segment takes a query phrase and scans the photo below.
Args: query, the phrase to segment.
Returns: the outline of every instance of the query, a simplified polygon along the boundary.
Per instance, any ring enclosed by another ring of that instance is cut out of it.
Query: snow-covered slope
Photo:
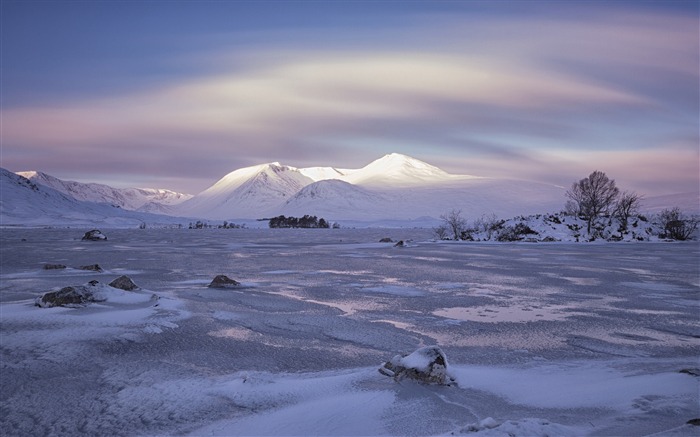
[[[528,181],[486,178],[450,174],[436,167],[405,155],[393,153],[374,161],[361,169],[339,169],[331,167],[296,168],[273,163],[239,169],[225,176],[208,189],[174,208],[178,214],[213,219],[236,219],[269,217],[281,214],[290,215],[312,214],[334,220],[411,220],[421,217],[437,217],[452,209],[462,209],[468,216],[477,216],[487,213],[509,216],[561,210],[565,202],[563,188],[552,185]]]
[[[341,179],[353,170],[345,170],[339,169],[332,167],[310,167],[308,168],[304,168],[298,169],[300,173],[306,176],[314,181],[318,181],[332,179]]]
[[[45,173],[34,171],[17,172],[17,174],[26,178],[37,184],[47,186],[72,197],[77,200],[102,203],[118,206],[125,209],[136,210],[147,204],[158,204],[149,206],[149,209],[159,210],[159,206],[171,206],[183,202],[193,196],[189,194],[185,194],[163,189],[143,188],[130,188],[118,189],[107,185],[94,183],[82,183],[74,181],[65,181]]]
[[[307,185],[311,184],[314,180],[302,174],[297,168],[285,166],[275,162],[240,169],[227,174],[208,189],[175,207],[175,211],[184,214],[213,219],[246,218],[256,218],[275,212],[281,205]]]
[[[174,217],[129,211],[109,204],[80,201],[50,187],[35,183],[24,177],[4,169],[0,168],[0,225],[5,226],[15,225],[26,226],[88,226],[100,224],[115,227],[135,227],[142,224],[153,225],[173,225],[183,221]]]
[[[300,216],[311,212],[316,215],[328,217],[364,217],[369,218],[374,217],[376,211],[383,211],[390,198],[378,192],[373,192],[341,180],[331,179],[315,182],[303,188],[285,203],[280,210],[283,215]]]
[[[341,178],[345,181],[356,185],[371,186],[388,186],[400,187],[441,183],[457,179],[462,179],[466,177],[451,175],[436,167],[408,156],[396,153],[392,153],[374,161],[361,169],[353,171]]]

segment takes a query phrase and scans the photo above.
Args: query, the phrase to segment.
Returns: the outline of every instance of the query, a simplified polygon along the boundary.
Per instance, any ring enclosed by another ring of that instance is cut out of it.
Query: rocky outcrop
[[[82,240],[89,241],[106,241],[107,239],[106,235],[103,234],[100,230],[94,229],[85,233],[83,237],[82,236]]]
[[[78,267],[78,269],[83,270],[99,272],[103,272],[103,269],[98,265],[100,264],[95,264],[91,265],[86,265]]]
[[[392,377],[397,381],[404,379],[412,379],[426,384],[451,385],[455,383],[454,378],[449,374],[446,356],[440,348],[436,346],[427,346],[419,349],[408,355],[397,355],[391,360],[383,364],[378,370],[384,375]]]
[[[240,283],[230,278],[225,275],[217,275],[207,287],[214,288],[234,288],[240,286]]]
[[[128,276],[123,275],[109,283],[109,286],[119,289],[127,291],[131,291],[140,289]]]
[[[107,299],[99,292],[102,287],[98,281],[91,281],[86,284],[77,286],[70,286],[59,289],[61,290],[47,292],[43,294],[35,300],[35,305],[40,307],[47,308],[59,306],[66,307],[70,307],[83,306],[92,302],[101,302]]]
[[[383,238],[382,238],[378,241],[381,243],[393,243],[393,240],[391,238],[387,237]]]

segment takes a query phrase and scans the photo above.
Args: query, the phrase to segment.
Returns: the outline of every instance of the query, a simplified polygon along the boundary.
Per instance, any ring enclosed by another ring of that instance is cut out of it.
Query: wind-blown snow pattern
[[[37,184],[47,186],[65,194],[77,200],[108,204],[131,210],[140,210],[146,212],[162,213],[168,211],[168,207],[183,202],[193,196],[164,189],[146,188],[130,188],[118,189],[107,185],[94,183],[82,183],[74,181],[65,181],[42,172],[34,171],[25,171],[16,173],[26,178]]]
[[[428,229],[118,229],[111,230],[107,242],[79,241],[84,229],[36,229],[0,228],[0,434],[4,437],[47,435],[59,437],[115,436],[443,436],[697,436],[697,428],[687,422],[698,419],[700,327],[697,321],[700,298],[696,242],[624,244],[501,244],[434,241]],[[383,363],[398,355],[405,365],[420,367],[425,346],[440,347],[454,384],[449,387],[422,384],[410,379],[396,381],[377,372]],[[46,292],[80,284],[105,284],[127,274],[141,290],[128,292],[99,285],[100,301],[77,307],[37,308],[35,299]],[[214,289],[207,286],[215,275],[229,273],[242,284],[236,289]],[[383,236],[412,242],[402,247],[377,242]],[[99,261],[103,273],[70,268]],[[42,267],[59,262],[70,267],[61,270]]]

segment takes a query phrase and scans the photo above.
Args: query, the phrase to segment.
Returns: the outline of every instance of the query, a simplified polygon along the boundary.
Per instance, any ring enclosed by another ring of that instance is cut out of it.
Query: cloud
[[[171,177],[188,165],[192,179],[216,178],[240,166],[275,160],[296,160],[290,164],[357,166],[385,152],[396,151],[403,142],[426,157],[454,155],[458,161],[477,163],[481,174],[511,174],[553,181],[551,166],[578,171],[604,157],[576,151],[612,146],[608,162],[627,160],[646,169],[653,159],[641,160],[638,145],[658,151],[676,136],[687,136],[697,123],[697,109],[685,96],[698,92],[697,19],[671,15],[622,12],[610,17],[594,13],[585,17],[493,17],[482,22],[468,17],[436,16],[431,22],[396,31],[406,39],[399,47],[345,47],[341,50],[256,45],[256,53],[238,51],[228,71],[187,77],[149,90],[42,106],[3,109],[4,158],[20,162],[19,156],[52,156],[54,162],[84,160],[109,172],[113,162],[132,163],[132,170],[159,172]],[[669,184],[676,176],[680,186],[689,182],[685,165],[676,161],[683,171],[676,171],[670,165],[645,173]],[[684,143],[678,156],[685,157],[697,148]],[[565,161],[572,155],[583,161],[581,166]],[[349,144],[364,144],[360,153],[347,148]],[[229,58],[221,52],[212,57]]]

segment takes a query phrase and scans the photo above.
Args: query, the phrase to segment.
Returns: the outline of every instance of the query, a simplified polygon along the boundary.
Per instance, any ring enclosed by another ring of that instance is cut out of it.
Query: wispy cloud
[[[140,168],[169,172],[160,163],[165,155],[190,163],[193,177],[213,179],[239,166],[270,160],[292,160],[291,164],[357,166],[382,153],[395,150],[400,141],[425,142],[422,156],[427,160],[453,153],[457,162],[470,162],[470,173],[514,175],[545,180],[555,179],[542,173],[549,167],[570,165],[563,156],[575,157],[576,167],[594,168],[600,158],[625,172],[623,162],[633,162],[671,190],[673,179],[682,186],[693,180],[683,163],[646,169],[670,143],[697,134],[697,104],[686,95],[698,92],[698,18],[624,11],[610,18],[598,13],[585,20],[574,17],[493,17],[482,22],[464,17],[434,16],[430,23],[395,30],[406,39],[398,47],[351,46],[335,51],[317,47],[299,48],[256,47],[256,53],[241,51],[232,56],[217,52],[211,58],[234,59],[229,70],[187,77],[154,88],[105,97],[87,98],[52,105],[3,109],[3,141],[6,145],[5,156],[17,157],[19,149],[52,154],[56,160],[75,160],[78,155],[106,169],[125,152],[138,157]],[[684,141],[675,156],[692,159],[698,148]],[[372,143],[363,154],[344,149],[352,142]],[[618,144],[595,144],[604,136],[620,140]],[[656,144],[648,144],[658,122],[659,132]],[[631,178],[638,187],[655,188],[639,179]],[[607,148],[614,149],[590,154],[581,150]],[[646,149],[642,154],[635,143],[643,142]],[[529,166],[522,165],[524,156],[531,157]]]

